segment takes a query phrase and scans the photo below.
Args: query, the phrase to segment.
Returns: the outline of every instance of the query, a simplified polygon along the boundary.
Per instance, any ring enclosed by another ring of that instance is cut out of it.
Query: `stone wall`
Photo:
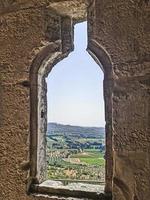
[[[36,58],[39,57],[39,63],[43,59],[40,52],[48,50],[48,52],[46,53],[67,51],[62,46],[62,37],[61,30],[61,26],[64,26],[62,18],[66,17],[64,12],[63,16],[56,13],[53,8],[50,7],[50,1],[25,1],[0,1],[0,97],[1,95],[0,104],[0,180],[0,200],[9,200],[46,199],[46,198],[39,197],[35,198],[26,194],[29,174],[29,170],[32,163],[29,162],[30,150],[29,152],[30,144],[30,113],[32,116],[32,111],[30,109],[30,86],[31,88],[30,75],[31,67],[35,61]],[[85,4],[82,9],[83,1],[80,1],[80,13],[76,19],[75,11],[73,12],[74,16],[71,16],[72,12],[69,10],[71,14],[67,17],[72,17],[74,21],[79,20],[83,20],[83,16],[85,17],[82,11],[85,11]],[[73,9],[77,10],[79,2],[74,5]],[[35,84],[34,87],[38,87]]]
[[[95,0],[92,6],[91,3],[90,13],[89,40],[94,40],[104,48],[108,53],[111,59],[113,70],[113,80],[112,103],[113,110],[112,114],[113,116],[112,123],[113,165],[113,192],[114,200],[148,200],[150,197],[150,179],[148,178],[150,175],[150,53],[149,55],[150,50],[149,43],[150,45],[149,22],[149,9],[150,9],[148,1],[140,0],[142,1],[120,0],[115,1],[107,0],[103,1]],[[106,65],[103,67],[107,68],[110,67]]]
[[[93,1],[89,1],[91,11],[88,17],[89,23],[89,40],[95,41],[107,51],[113,68],[106,73],[111,75],[111,79],[112,86],[108,85],[110,91],[105,96],[112,94],[112,109],[105,108],[111,112],[112,118],[112,123],[110,129],[110,148],[113,144],[113,166],[110,171],[113,170],[113,192],[114,200],[148,200],[150,195],[150,155],[150,112],[149,108],[150,96],[150,87],[149,46],[150,38],[148,37],[149,25],[149,8],[148,1],[144,0],[134,1],[136,0],[116,0],[115,2],[111,0],[97,0]],[[31,67],[36,60],[43,59],[40,53],[48,48],[49,53],[54,52],[62,53],[66,51],[65,47],[62,43],[62,38],[66,37],[65,33],[61,36],[62,17],[72,17],[74,22],[85,20],[85,5],[84,1],[42,0],[14,0],[10,1],[6,0],[1,0],[0,5],[0,109],[0,200],[29,200],[34,199],[47,200],[49,197],[33,197],[26,194],[29,171],[31,163],[29,163],[30,131],[30,99],[30,88],[31,84],[30,73]],[[103,61],[106,71],[108,62]],[[112,155],[109,151],[110,161],[112,157]],[[111,188],[111,183],[108,189]]]

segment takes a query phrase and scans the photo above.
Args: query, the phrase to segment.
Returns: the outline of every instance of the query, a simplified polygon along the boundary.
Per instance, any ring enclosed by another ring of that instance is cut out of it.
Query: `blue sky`
[[[47,96],[48,100],[48,122],[55,122],[65,124],[85,126],[104,126],[105,123],[104,118],[104,113],[103,90],[103,73],[101,69],[86,51],[87,45],[87,22],[76,24],[74,34],[74,44],[75,48],[73,52],[69,54],[69,56],[58,63],[52,70],[47,79],[47,84],[48,92]]]

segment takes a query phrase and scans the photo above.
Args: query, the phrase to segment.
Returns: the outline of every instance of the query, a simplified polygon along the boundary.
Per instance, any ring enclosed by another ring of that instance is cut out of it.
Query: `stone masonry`
[[[45,178],[44,169],[45,153],[43,149],[45,143],[44,138],[46,127],[46,84],[44,79],[51,70],[54,65],[68,55],[73,49],[73,24],[87,20],[88,22],[88,51],[95,60],[97,62],[102,64],[104,73],[104,93],[106,117],[106,180],[105,193],[112,193],[113,200],[150,200],[150,44],[150,28],[149,24],[150,18],[150,4],[149,0],[64,0],[1,0],[0,3],[0,200],[26,200],[71,199],[38,194],[38,195],[29,194],[31,182],[41,182]]]

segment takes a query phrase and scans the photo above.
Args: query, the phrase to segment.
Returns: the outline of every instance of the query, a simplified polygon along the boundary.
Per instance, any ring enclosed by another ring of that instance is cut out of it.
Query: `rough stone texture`
[[[148,200],[150,197],[150,178],[149,180],[150,172],[150,50],[149,17],[149,11],[150,9],[148,1],[140,0],[142,1],[120,0],[115,1],[107,0],[103,1],[95,0],[91,6],[89,14],[89,40],[96,40],[108,53],[111,59],[113,70],[113,83],[112,98],[113,118],[112,131],[113,159],[113,200]],[[106,65],[102,67],[107,70],[108,66]]]
[[[43,197],[34,197],[26,195],[29,169],[32,163],[29,163],[30,131],[30,88],[31,84],[30,79],[30,68],[33,62],[41,50],[51,46],[50,52],[61,52],[62,50],[60,30],[61,30],[62,22],[61,17],[56,14],[48,7],[50,2],[50,1],[26,1],[1,1],[0,4],[0,94],[1,98],[0,103],[0,177],[0,200],[19,200],[38,199],[42,200],[47,198]],[[82,12],[80,16],[83,16]],[[33,87],[37,87],[35,84]]]
[[[47,180],[41,184],[36,185],[36,184],[31,186],[35,191],[35,188],[37,192],[41,194],[49,194],[53,192],[54,195],[61,195],[67,198],[67,195],[72,194],[72,198],[81,198],[88,199],[86,198],[98,200],[103,200],[105,199],[104,190],[104,185],[97,185],[85,183],[69,183],[66,185],[65,186],[62,182],[56,181]]]
[[[84,0],[43,0],[9,0],[1,0],[0,5],[0,13],[3,14],[10,12],[14,12],[18,11],[23,10],[34,8],[45,8],[43,7],[49,8],[49,9],[52,13],[52,10],[59,15],[64,16],[68,16],[72,18],[73,18],[74,21],[81,21],[85,20],[86,14],[86,10],[87,2]]]
[[[86,1],[84,0],[75,0],[71,1],[72,0],[68,1],[59,1],[59,3],[57,2],[53,2],[50,4],[50,8],[53,8],[55,12],[56,11],[59,15],[66,16],[71,16],[75,22],[84,21],[86,17],[87,12],[86,11]]]
[[[40,46],[41,41],[45,39],[42,36],[43,25],[44,21],[42,16],[43,14],[37,10],[26,10],[15,13],[11,13],[7,15],[3,15],[1,18],[0,41],[1,46],[0,53],[0,78],[1,82],[0,87],[1,99],[0,108],[1,116],[0,122],[1,132],[0,137],[1,145],[0,149],[2,150],[1,153],[0,165],[1,169],[0,171],[1,175],[0,188],[0,199],[28,199],[25,194],[26,186],[27,172],[24,172],[21,168],[24,162],[28,161],[29,143],[29,122],[30,104],[29,87],[24,86],[24,81],[29,81],[29,72],[28,70],[31,63],[31,59],[34,54],[34,47]],[[39,21],[36,21],[38,17]]]
[[[30,158],[31,163],[30,178],[34,180],[32,181],[40,183],[46,180],[46,139],[45,134],[46,136],[47,122],[47,101],[46,94],[47,90],[46,82],[45,78],[51,70],[54,65],[68,55],[73,48],[72,22],[71,18],[62,16],[59,20],[54,19],[52,30],[55,30],[59,24],[60,30],[57,31],[57,39],[59,39],[57,42],[55,41],[49,44],[44,48],[39,53],[34,60],[31,66],[30,71],[30,107],[31,111],[30,122],[31,120],[30,127],[30,139],[31,143]],[[52,42],[54,38],[52,34]]]
[[[113,190],[113,200],[148,200],[150,196],[150,108],[150,59],[149,14],[149,2],[146,0],[116,0],[115,2],[111,0],[89,0],[88,15],[89,51],[98,63],[97,57],[102,62],[105,73],[104,88],[107,115],[106,119],[107,123],[107,158],[109,158],[106,170],[108,180],[106,190],[109,191]],[[36,92],[37,86],[41,87],[40,81],[36,82],[37,71],[31,70],[32,66],[37,66],[39,72],[46,74],[50,71],[52,64],[50,62],[46,73],[39,70],[38,66],[44,62],[49,62],[52,57],[53,65],[67,55],[72,49],[72,35],[70,17],[74,22],[83,20],[86,14],[84,1],[50,0],[1,0],[0,3],[0,105],[0,200],[49,200],[47,196],[30,196],[26,194],[29,172],[30,167],[40,158],[36,154],[37,141],[32,141],[34,145],[32,151],[34,159],[29,162],[30,150],[30,122],[32,115],[36,109],[37,95],[33,99],[34,93],[30,96],[30,89]],[[41,100],[40,110],[38,110],[44,122],[37,126],[37,120],[32,127],[33,132],[44,129],[46,108]],[[35,99],[35,106],[31,113],[30,106],[30,100],[33,105]],[[30,175],[36,174],[36,169],[30,170]],[[41,178],[46,175],[40,174],[36,176]],[[57,197],[51,197],[52,200],[57,199]],[[113,185],[110,183],[113,177]],[[38,73],[38,78],[40,78],[40,73]]]

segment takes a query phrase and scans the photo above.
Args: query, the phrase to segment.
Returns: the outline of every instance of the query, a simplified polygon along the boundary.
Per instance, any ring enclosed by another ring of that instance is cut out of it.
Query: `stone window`
[[[104,89],[105,111],[106,125],[105,129],[106,133],[106,174],[105,189],[101,191],[92,190],[92,186],[90,189],[84,185],[79,183],[72,187],[72,185],[68,186],[65,186],[58,182],[49,185],[49,182],[44,182],[46,179],[46,141],[47,117],[47,96],[46,98],[47,88],[45,79],[50,72],[53,66],[68,55],[73,49],[73,25],[71,18],[67,17],[56,17],[55,22],[56,24],[60,24],[60,29],[57,30],[58,38],[54,37],[54,41],[50,42],[37,56],[33,62],[31,67],[30,76],[31,90],[30,88],[31,106],[31,111],[30,118],[31,122],[30,129],[31,134],[30,139],[31,148],[30,151],[30,163],[31,165],[29,182],[28,184],[29,188],[29,192],[34,193],[54,195],[59,196],[60,198],[64,197],[65,199],[70,197],[73,198],[105,199],[111,199],[112,175],[112,96],[111,92],[112,84],[112,71],[111,62],[109,57],[107,53],[100,45],[97,41],[89,38],[88,42],[88,46],[87,50],[89,53],[100,66],[103,66],[104,78]],[[92,30],[92,24],[90,20],[88,21],[89,25],[88,32],[90,33]],[[92,14],[89,9],[89,17],[91,13]],[[56,29],[52,28],[55,30],[56,35]]]

